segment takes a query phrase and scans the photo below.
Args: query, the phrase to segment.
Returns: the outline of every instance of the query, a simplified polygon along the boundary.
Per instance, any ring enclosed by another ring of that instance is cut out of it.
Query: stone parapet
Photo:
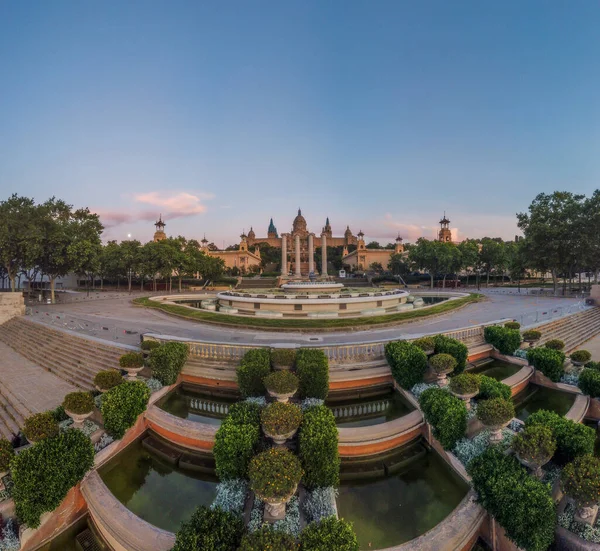
[[[18,292],[2,292],[0,295],[0,324],[2,324],[14,317],[25,315],[26,310],[22,293]]]

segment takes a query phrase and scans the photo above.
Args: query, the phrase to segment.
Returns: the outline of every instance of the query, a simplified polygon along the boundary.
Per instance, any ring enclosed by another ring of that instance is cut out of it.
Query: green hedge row
[[[521,335],[519,329],[512,329],[505,327],[506,326],[488,326],[484,328],[484,335],[486,342],[493,346],[502,354],[507,355],[511,355],[520,347],[521,341]]]
[[[579,377],[579,382],[578,384],[583,393],[593,398],[600,396],[600,372],[593,369],[584,368]]]
[[[263,380],[271,371],[271,366],[270,349],[251,349],[245,353],[236,371],[239,389],[243,397],[260,396],[264,395],[266,391]]]
[[[451,338],[444,335],[437,335],[434,337],[435,349],[434,354],[449,354],[455,358],[457,362],[457,365],[453,372],[455,375],[463,372],[466,366],[468,355],[468,348],[464,343],[456,339]]]
[[[419,401],[420,406],[428,423],[432,426],[434,435],[439,441],[445,449],[451,449],[455,446],[456,442],[464,436],[467,426],[467,410],[464,402],[460,399],[452,395],[446,390],[433,387],[424,391],[421,395]]]
[[[502,398],[506,400],[510,400],[512,395],[511,387],[502,382],[485,375],[478,375],[480,383],[479,390],[477,397],[478,400],[497,398]]]
[[[101,411],[105,429],[113,438],[118,439],[122,438],[127,430],[135,423],[139,415],[146,409],[151,392],[146,384],[140,381],[127,381],[103,393],[101,405]]]
[[[385,346],[385,355],[391,369],[392,375],[398,384],[405,389],[409,390],[415,385],[422,382],[424,374],[427,368],[427,356],[421,348],[411,342],[405,341],[388,342]]]
[[[325,399],[329,391],[329,366],[327,357],[323,350],[311,348],[302,348],[296,352],[296,373],[299,379],[299,389],[298,394],[300,398],[314,398]]]
[[[185,343],[173,342],[167,342],[152,350],[149,360],[149,364],[151,368],[153,377],[157,379],[165,386],[174,384],[187,360],[189,353],[189,347]]]
[[[527,358],[528,362],[554,382],[559,382],[564,372],[564,364],[566,357],[564,353],[558,350],[542,347],[535,347],[537,348],[532,348],[527,351]]]

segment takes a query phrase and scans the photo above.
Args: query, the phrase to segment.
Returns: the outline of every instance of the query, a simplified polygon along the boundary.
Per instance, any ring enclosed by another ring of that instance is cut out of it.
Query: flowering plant
[[[279,499],[291,497],[303,475],[303,471],[299,459],[289,450],[282,448],[272,448],[255,456],[250,462],[249,471],[250,486],[257,495],[264,499]]]

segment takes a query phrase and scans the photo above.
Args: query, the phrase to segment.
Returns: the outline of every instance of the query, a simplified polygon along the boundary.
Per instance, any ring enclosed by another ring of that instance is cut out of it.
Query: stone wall
[[[0,324],[4,323],[13,317],[25,315],[24,296],[19,292],[11,293],[13,292],[2,292],[0,295]]]
[[[591,286],[590,297],[590,298],[595,299],[596,303],[600,305],[600,284],[595,284]]]

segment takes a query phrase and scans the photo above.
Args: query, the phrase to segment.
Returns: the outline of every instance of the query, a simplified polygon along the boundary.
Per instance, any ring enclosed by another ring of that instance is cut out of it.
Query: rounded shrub
[[[586,505],[590,506],[596,504],[600,501],[600,459],[590,455],[578,457],[564,467],[561,476],[561,480],[564,492],[576,500],[581,505]]]
[[[502,398],[510,401],[512,394],[511,388],[507,385],[490,377],[483,375],[478,375],[480,384],[479,393],[476,398],[480,400],[495,398]]]
[[[6,472],[10,468],[10,464],[15,455],[14,450],[11,443],[6,439],[2,438],[0,441],[0,473]]]
[[[459,374],[463,372],[466,366],[468,355],[468,348],[464,343],[456,339],[451,338],[444,335],[437,335],[434,337],[435,347],[435,354],[449,354],[456,359],[457,364],[454,370],[454,374]]]
[[[582,392],[590,397],[595,398],[600,396],[600,371],[596,371],[585,367],[581,373],[580,372],[578,385]]]
[[[236,424],[250,424],[258,427],[260,424],[260,416],[261,408],[258,404],[244,401],[232,404],[229,408],[227,420]]]
[[[68,430],[64,432],[40,441],[35,445],[23,451],[14,458],[11,464],[11,474],[14,484],[12,492],[19,520],[31,528],[38,528],[40,521],[40,517],[43,513],[54,510],[62,501],[70,489],[81,480],[94,463],[94,448],[90,439],[78,430]]]
[[[251,489],[262,499],[277,499],[290,497],[295,491],[303,475],[302,465],[296,455],[285,448],[271,448],[251,458],[248,473]]]
[[[236,371],[238,386],[243,397],[258,396],[264,395],[266,390],[263,382],[265,378],[271,371],[271,366],[270,351],[267,349],[251,349],[244,354]]]
[[[351,524],[344,520],[335,518],[335,515],[324,519],[318,522],[312,522],[305,527],[300,536],[300,543],[301,551],[358,551],[359,548],[358,541]]]
[[[409,390],[416,384],[423,382],[424,373],[426,372],[428,363],[426,353],[417,345],[407,341],[396,341],[385,344],[385,355],[395,381],[403,388]]]
[[[299,546],[294,537],[282,531],[274,529],[270,527],[264,527],[254,532],[246,534],[242,539],[239,551],[263,551],[267,550],[280,551],[299,551]]]
[[[161,344],[159,341],[151,340],[145,340],[141,343],[140,348],[144,351],[145,351],[149,352],[161,346]]]
[[[520,458],[528,462],[541,465],[548,461],[555,453],[557,446],[552,430],[548,427],[540,425],[531,425],[525,427],[525,429],[516,435],[512,441],[512,448],[518,454]]]
[[[310,348],[303,348],[297,351],[296,358],[296,372],[299,379],[299,390],[298,394],[300,398],[314,398],[325,399],[329,391],[329,362],[323,350]]]
[[[436,387],[432,387],[424,391],[420,396],[419,403],[427,421],[433,428],[434,435],[446,450],[454,448],[456,442],[464,436],[467,426],[467,411],[465,403],[460,399],[452,395],[447,391]]]
[[[189,353],[189,347],[185,343],[175,342],[167,342],[152,350],[149,360],[149,365],[152,371],[152,377],[157,379],[164,385],[171,385],[175,383],[181,371],[187,360]]]
[[[294,367],[296,356],[296,350],[287,348],[271,348],[270,354],[271,362],[272,367],[281,367],[290,369]]]
[[[136,368],[143,367],[144,363],[144,359],[141,353],[132,352],[128,352],[119,358],[119,365],[123,368]]]
[[[585,366],[588,370],[589,369],[596,371],[600,371],[600,362],[592,361],[590,361],[585,364]]]
[[[36,442],[46,438],[56,436],[59,431],[58,423],[51,412],[45,412],[41,413],[36,413],[25,419],[23,427],[23,433],[30,442]]]
[[[524,331],[522,335],[524,340],[528,342],[534,342],[540,339],[542,335],[540,331],[534,330],[526,330],[528,331]]]
[[[548,348],[555,350],[559,350],[560,351],[564,349],[565,345],[564,341],[563,341],[559,339],[551,339],[544,344],[545,347]]]
[[[521,335],[518,329],[512,329],[505,327],[499,326],[488,326],[484,328],[484,336],[486,341],[497,349],[501,354],[510,355],[521,346]]]
[[[297,376],[290,371],[285,370],[283,371],[279,371],[273,372],[266,376],[263,381],[265,388],[269,391],[278,394],[286,394],[295,393],[299,386],[299,380]]]
[[[108,390],[124,382],[123,377],[120,372],[115,369],[111,369],[107,370],[98,372],[94,378],[94,383],[99,389],[104,390]],[[156,342],[154,341],[144,341],[147,342]]]
[[[504,325],[505,328],[513,330],[519,330],[521,326],[522,325],[518,322],[514,321],[509,321],[511,322],[506,322]]]
[[[83,392],[75,392],[67,394],[64,399],[62,405],[66,412],[67,411],[76,414],[87,414],[93,411],[95,406],[93,396],[88,392],[81,391]]]
[[[412,341],[411,340],[412,344],[418,347],[425,352],[433,352],[435,348],[435,341],[433,337],[422,337]]]
[[[480,401],[477,406],[477,417],[485,426],[492,427],[503,425],[511,420],[515,415],[515,410],[512,401],[506,400],[502,398],[493,398],[486,400]]]
[[[298,429],[302,421],[302,413],[301,408],[294,404],[275,402],[264,408],[261,414],[261,423],[266,433],[273,435],[284,435],[289,433]]]
[[[103,396],[101,409],[105,430],[115,439],[121,439],[125,433],[136,421],[138,417],[146,408],[150,395],[150,391],[147,385],[140,381],[127,381],[107,391]]]
[[[578,350],[574,352],[570,355],[571,361],[580,364],[584,364],[590,361],[592,356],[590,352],[586,350]]]
[[[564,372],[565,355],[560,351],[542,347],[527,350],[527,358],[530,364],[543,373],[547,377],[554,382],[559,382]]]
[[[218,508],[211,509],[205,506],[201,506],[196,509],[189,521],[183,522],[176,536],[176,541],[172,551],[236,551],[239,547],[244,531],[244,524],[241,516]]]
[[[429,361],[429,364],[436,373],[441,374],[449,373],[456,368],[457,362],[455,358],[451,354],[440,353],[432,356]]]
[[[449,385],[451,391],[457,394],[465,395],[479,392],[480,380],[478,376],[470,373],[463,373],[451,378]]]

